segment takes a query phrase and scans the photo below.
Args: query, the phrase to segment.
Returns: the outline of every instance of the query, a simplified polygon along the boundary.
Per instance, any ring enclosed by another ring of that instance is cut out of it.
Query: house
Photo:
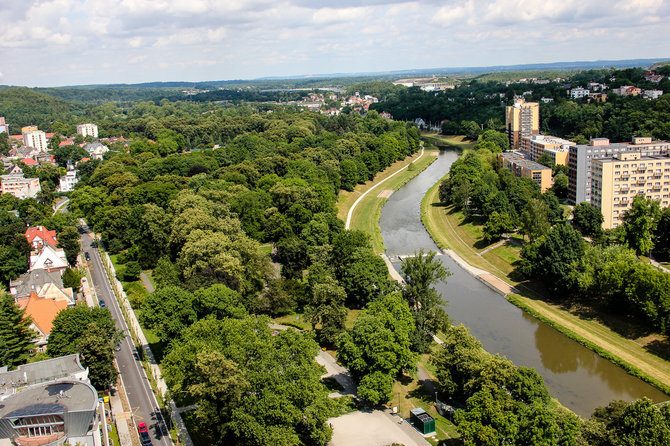
[[[67,302],[62,300],[57,301],[52,299],[39,297],[34,291],[28,297],[24,297],[17,299],[17,303],[21,309],[25,311],[25,317],[31,317],[30,329],[34,330],[38,334],[34,341],[39,351],[43,351],[46,345],[53,326],[53,321],[59,312],[68,306]]]
[[[55,230],[49,230],[43,226],[38,226],[34,227],[30,227],[26,230],[25,235],[28,241],[33,247],[33,249],[39,250],[45,245],[47,244],[55,248],[57,247],[58,243]]]
[[[102,160],[104,153],[110,151],[108,147],[100,143],[92,143],[84,145],[84,149],[90,154],[92,159]]]
[[[82,366],[78,354],[76,354],[18,366],[17,370],[7,371],[6,367],[0,370],[0,445],[48,445],[77,444],[89,446],[102,444],[96,410],[99,403],[97,392],[91,385],[88,376],[88,369]]]
[[[570,98],[573,99],[580,99],[584,97],[588,97],[590,93],[590,91],[581,87],[577,87],[570,90]]]
[[[58,189],[59,192],[70,192],[74,190],[74,187],[78,181],[77,174],[78,172],[75,170],[68,170],[64,176],[60,178]]]
[[[650,71],[646,73],[645,74],[645,80],[655,83],[658,83],[666,76],[662,75],[658,75],[654,73],[656,72]]]
[[[644,98],[649,99],[657,99],[663,95],[663,91],[661,90],[644,90],[643,95]]]
[[[64,288],[60,273],[56,271],[51,272],[43,269],[35,269],[27,272],[15,279],[10,281],[9,288],[10,294],[16,299],[30,296],[31,293],[36,293],[39,297],[66,302],[68,306],[75,305],[75,299],[72,287]]]
[[[21,167],[17,164],[13,165],[8,170],[8,174],[11,175],[22,175],[23,173],[23,171]]]
[[[613,92],[614,93],[620,96],[637,96],[639,95],[643,92],[640,88],[632,86],[622,86],[620,87],[612,90]]]
[[[30,257],[30,270],[40,269],[44,269],[51,272],[53,271],[57,271],[61,274],[68,266],[65,254],[63,250],[54,248],[47,244],[46,243],[40,252],[32,253]]]

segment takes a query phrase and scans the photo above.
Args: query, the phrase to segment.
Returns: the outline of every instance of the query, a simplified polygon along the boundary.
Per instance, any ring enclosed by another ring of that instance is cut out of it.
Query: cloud
[[[309,0],[26,0],[21,2],[0,0],[0,43],[6,82],[21,83],[57,82],[63,84],[100,82],[103,75],[110,82],[245,78],[306,73],[352,72],[447,66],[490,65],[580,59],[618,59],[670,55],[670,0],[460,0],[341,0],[337,2],[316,2]],[[91,74],[64,70],[51,77],[38,74],[43,64],[58,65],[64,59],[80,66],[102,65],[112,60],[129,61],[128,66]]]

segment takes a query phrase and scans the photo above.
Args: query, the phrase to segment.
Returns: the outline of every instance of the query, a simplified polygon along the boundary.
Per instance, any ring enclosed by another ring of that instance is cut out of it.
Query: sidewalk
[[[118,388],[112,388],[110,400],[112,411],[112,420],[116,423],[117,431],[121,445],[122,446],[132,446],[132,438],[130,428],[131,422],[130,424],[131,413],[124,410],[120,395]]]

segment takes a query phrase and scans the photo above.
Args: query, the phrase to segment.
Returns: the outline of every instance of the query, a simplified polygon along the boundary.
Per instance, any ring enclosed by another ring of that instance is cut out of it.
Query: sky
[[[507,65],[533,63],[649,58],[670,59],[670,0],[448,0],[404,1],[358,0],[0,0],[0,85],[51,86],[162,81],[206,81],[314,74],[369,72],[446,67]]]

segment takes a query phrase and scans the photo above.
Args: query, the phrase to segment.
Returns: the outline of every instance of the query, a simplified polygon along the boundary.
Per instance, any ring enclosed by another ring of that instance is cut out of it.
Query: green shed
[[[417,408],[411,410],[410,422],[417,430],[423,434],[430,434],[435,432],[435,421],[433,417],[432,417],[421,408]]]

